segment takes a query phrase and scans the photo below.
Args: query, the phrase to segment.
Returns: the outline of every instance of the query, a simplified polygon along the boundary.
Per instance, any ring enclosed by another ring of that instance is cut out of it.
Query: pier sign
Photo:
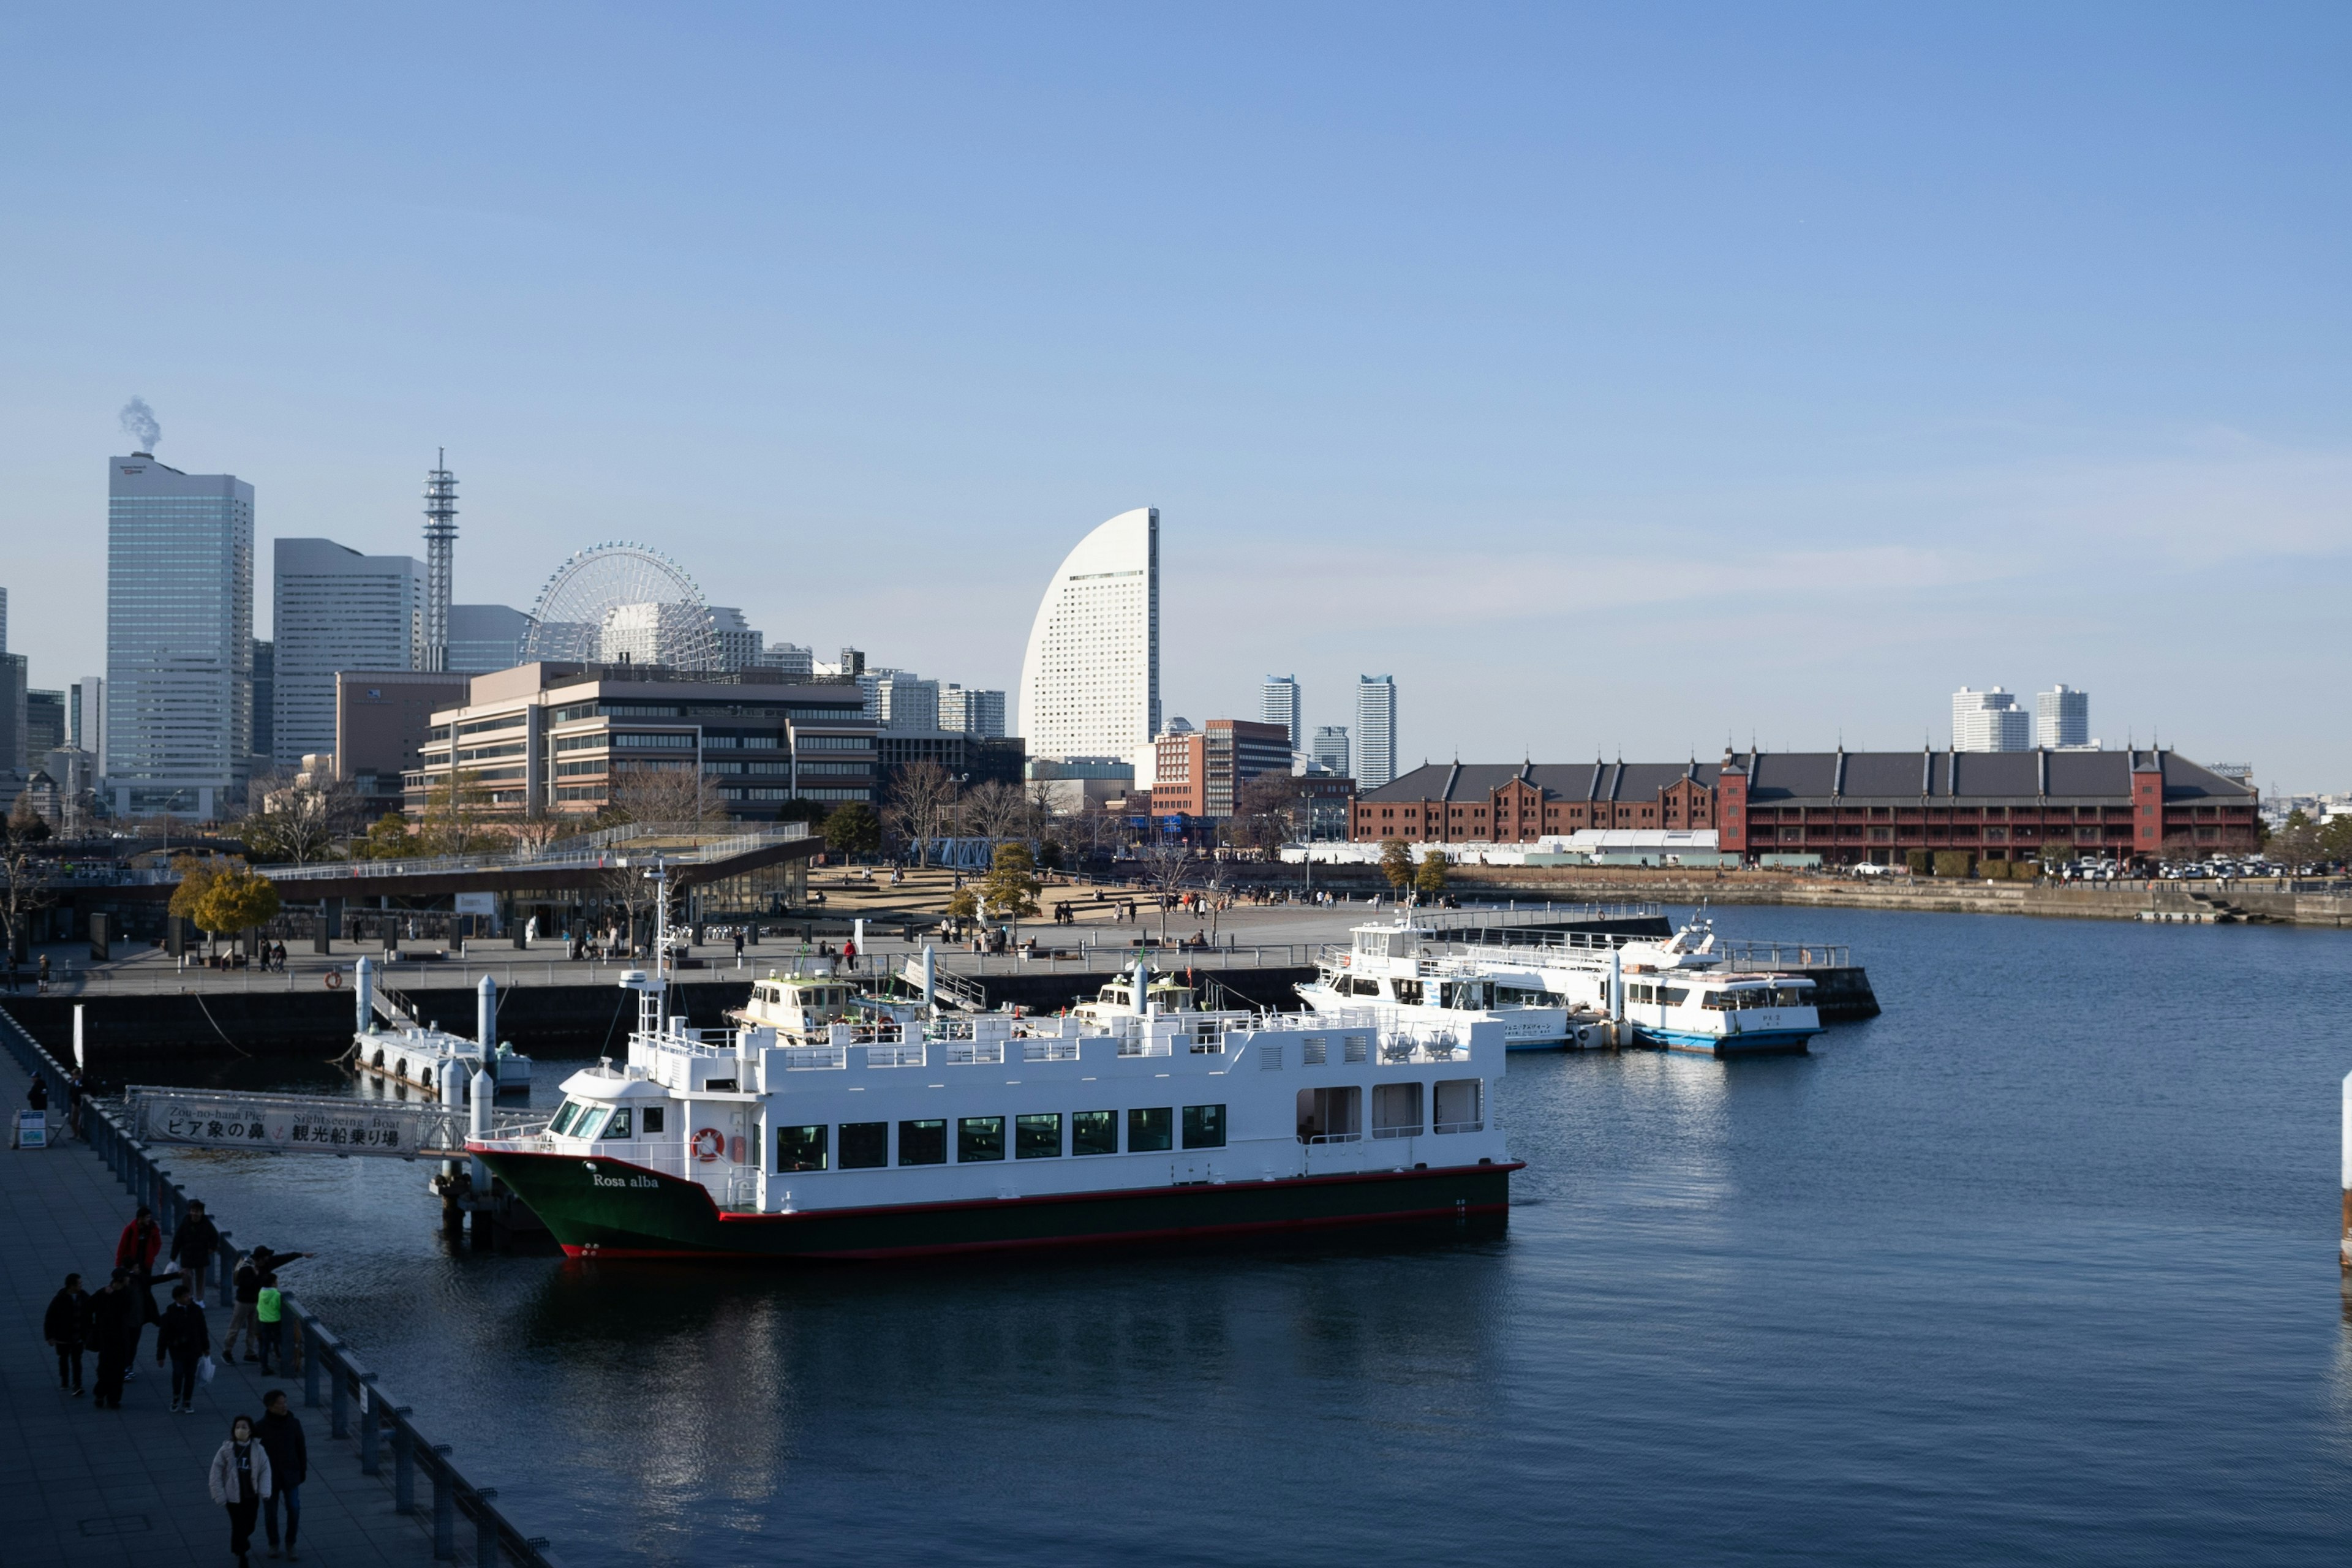
[[[358,1100],[323,1096],[257,1095],[165,1089],[133,1089],[142,1137],[148,1142],[269,1152],[398,1157],[441,1156],[461,1149],[466,1132],[460,1116],[434,1104]]]

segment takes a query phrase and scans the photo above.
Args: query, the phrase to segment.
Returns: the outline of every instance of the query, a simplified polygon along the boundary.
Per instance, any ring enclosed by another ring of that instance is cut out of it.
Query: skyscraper
[[[1319,726],[1314,732],[1310,753],[1312,760],[1338,774],[1346,775],[1349,773],[1349,732],[1347,726]]]
[[[1155,509],[1137,509],[1112,518],[1085,536],[1056,568],[1034,621],[1024,663],[1020,716],[1030,757],[1118,759],[1135,765],[1139,784],[1148,784],[1160,715],[1159,676],[1158,513]]]
[[[2035,717],[2035,745],[2046,748],[2085,747],[2091,743],[2088,712],[2089,693],[2060,684],[2052,690],[2037,693]]]
[[[435,672],[447,669],[450,613],[454,596],[454,545],[457,535],[457,490],[454,474],[446,468],[446,450],[436,451],[436,467],[429,471],[425,493],[425,537],[427,553],[425,595],[424,605],[420,658],[412,661],[414,667]]]
[[[251,714],[248,725],[256,767],[267,772],[268,763],[274,759],[275,715],[275,643],[269,640],[255,639],[251,649]]]
[[[91,753],[91,765],[102,774],[105,766],[104,678],[88,675],[70,689],[68,710],[68,744]]]
[[[107,753],[116,815],[138,818],[166,813],[212,819],[238,807],[250,760],[254,489],[231,475],[190,475],[139,453],[109,458]]]
[[[1393,678],[1388,675],[1360,676],[1356,692],[1355,779],[1365,789],[1382,787],[1394,780],[1396,773],[1396,692]]]
[[[369,556],[324,538],[280,538],[274,544],[275,720],[271,757],[280,766],[297,766],[305,754],[331,752],[335,743],[337,671],[413,669],[425,652],[425,629],[428,577],[426,565],[408,556]]]
[[[1301,723],[1301,692],[1295,677],[1268,675],[1263,683],[1260,718],[1263,722],[1284,724],[1294,752],[1304,750],[1305,734]]]
[[[719,668],[724,670],[737,670],[756,667],[761,663],[763,633],[750,626],[740,608],[710,606],[709,611],[717,642]]]
[[[1993,752],[2027,751],[2032,749],[2032,716],[2017,706],[2014,696],[1999,686],[1984,691],[1965,688],[1952,696],[1952,749],[1960,752]]]
[[[504,605],[452,605],[445,673],[482,674],[515,668],[521,658],[521,647],[530,621],[526,613]]]

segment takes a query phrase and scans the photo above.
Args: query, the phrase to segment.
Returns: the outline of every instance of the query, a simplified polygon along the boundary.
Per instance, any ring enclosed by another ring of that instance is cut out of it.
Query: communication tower
[[[424,646],[419,667],[431,672],[447,668],[450,607],[453,595],[454,547],[457,532],[457,492],[454,474],[446,468],[446,448],[436,449],[436,467],[428,472],[425,500],[427,582]]]

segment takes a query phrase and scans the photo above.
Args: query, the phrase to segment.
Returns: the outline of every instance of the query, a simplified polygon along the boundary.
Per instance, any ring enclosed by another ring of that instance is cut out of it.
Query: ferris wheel
[[[719,643],[709,608],[698,585],[680,565],[657,551],[632,542],[610,542],[574,553],[551,576],[535,605],[522,644],[521,660],[649,664],[687,670],[712,669],[719,666]]]

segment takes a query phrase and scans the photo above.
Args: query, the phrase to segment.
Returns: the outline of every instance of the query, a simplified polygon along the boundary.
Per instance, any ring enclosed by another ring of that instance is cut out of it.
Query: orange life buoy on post
[[[704,1162],[717,1161],[725,1145],[725,1136],[716,1128],[704,1128],[696,1133],[692,1141],[692,1147],[698,1158]]]
[[[342,984],[341,970],[330,970],[325,973],[324,984],[328,990],[341,990]]]

